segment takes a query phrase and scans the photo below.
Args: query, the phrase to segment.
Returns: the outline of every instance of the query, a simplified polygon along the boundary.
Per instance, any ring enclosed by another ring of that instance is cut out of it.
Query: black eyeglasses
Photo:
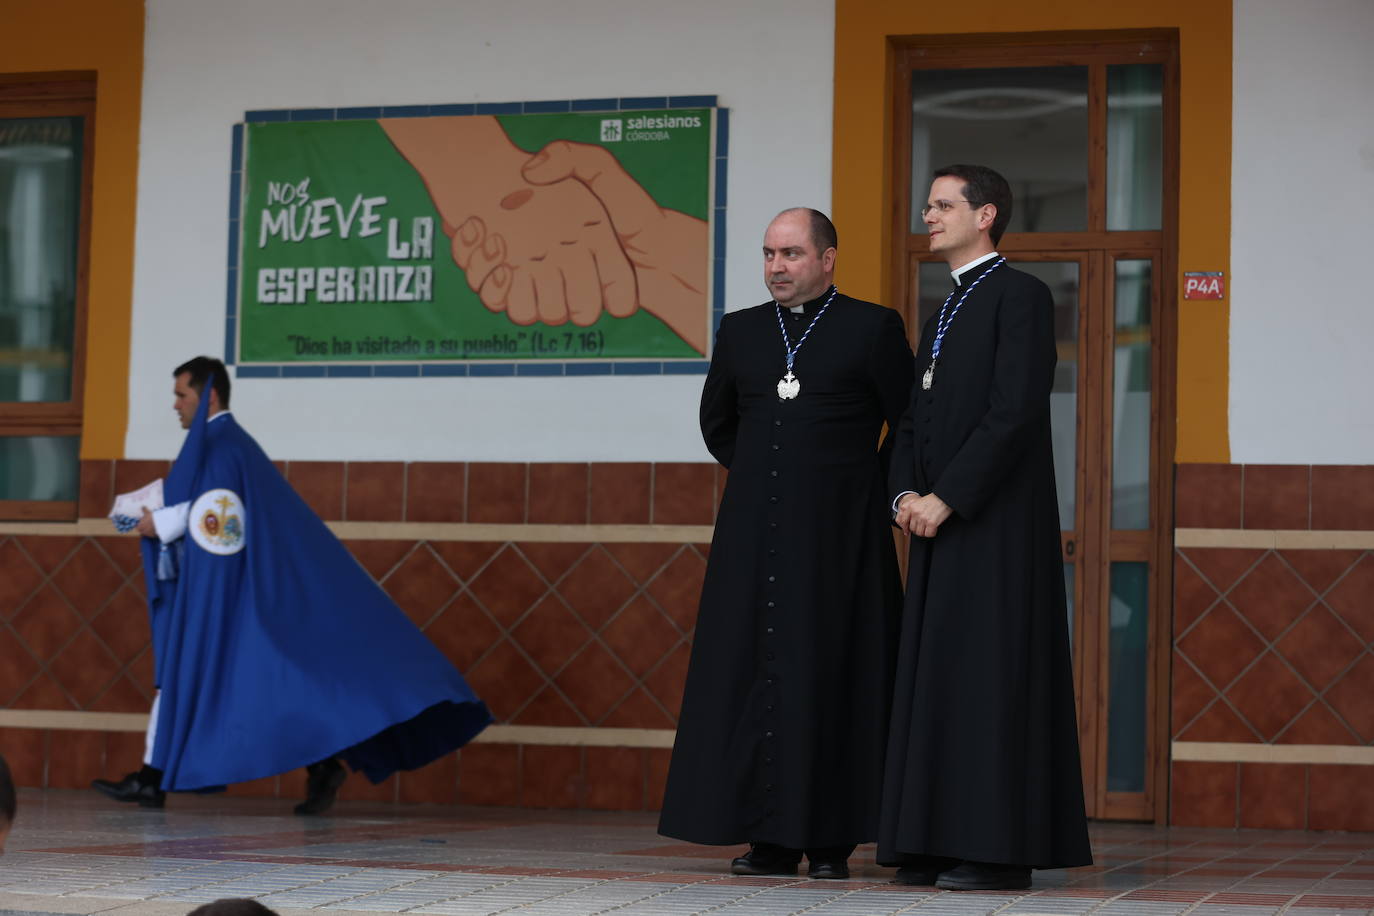
[[[954,201],[940,199],[924,206],[920,210],[920,214],[923,218],[932,210],[938,210],[942,213],[946,213],[954,209],[956,203],[962,202],[972,204],[975,206],[982,206],[970,200],[962,199]]]

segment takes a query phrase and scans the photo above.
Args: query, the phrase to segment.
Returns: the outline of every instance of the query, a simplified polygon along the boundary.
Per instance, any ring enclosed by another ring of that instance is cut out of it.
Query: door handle
[[[1065,542],[1064,549],[1066,556],[1073,557],[1076,552],[1076,543],[1074,539],[1070,539]]]

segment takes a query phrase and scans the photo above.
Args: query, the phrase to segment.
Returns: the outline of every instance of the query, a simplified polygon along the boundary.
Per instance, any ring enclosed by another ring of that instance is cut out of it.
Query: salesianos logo
[[[609,142],[620,141],[622,138],[623,120],[619,119],[605,119],[601,121],[601,128],[600,139],[604,142]]]

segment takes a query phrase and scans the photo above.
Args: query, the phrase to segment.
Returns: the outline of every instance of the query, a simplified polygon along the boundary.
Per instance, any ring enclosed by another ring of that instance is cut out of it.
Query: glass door
[[[1167,787],[1172,418],[1172,312],[1164,309],[1174,282],[1177,64],[1172,36],[1132,36],[1039,46],[1030,35],[1005,46],[961,42],[958,36],[908,40],[894,63],[894,172],[902,184],[894,211],[894,301],[903,303],[914,341],[949,289],[948,266],[930,255],[920,213],[934,168],[962,161],[989,165],[1007,176],[1016,198],[1012,222],[998,249],[1013,265],[1042,279],[1053,291],[1059,361],[1052,396],[1052,424],[1086,799],[1090,816],[1107,819],[1162,820]]]

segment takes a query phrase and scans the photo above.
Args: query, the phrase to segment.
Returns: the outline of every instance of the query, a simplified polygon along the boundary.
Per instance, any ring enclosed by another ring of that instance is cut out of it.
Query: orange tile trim
[[[1303,550],[1374,550],[1374,531],[1217,529],[1203,528],[1181,528],[1175,530],[1174,543],[1178,548],[1221,548]]]
[[[474,740],[483,743],[584,747],[672,748],[675,735],[674,729],[656,729],[491,725]],[[65,731],[142,732],[146,730],[148,718],[146,714],[82,712],[63,710],[30,710],[0,709],[0,728],[17,728]]]
[[[1374,747],[1351,745],[1286,745],[1243,743],[1174,741],[1171,745],[1171,760],[1178,761],[1312,764],[1374,765]]]

